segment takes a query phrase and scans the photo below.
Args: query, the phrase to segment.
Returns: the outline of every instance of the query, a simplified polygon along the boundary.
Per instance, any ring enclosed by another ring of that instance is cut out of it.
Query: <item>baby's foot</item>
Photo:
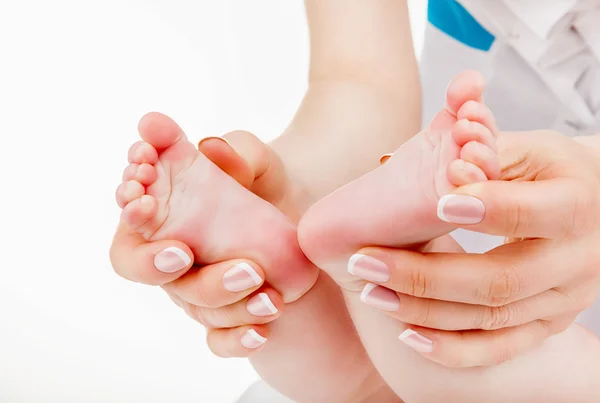
[[[141,120],[139,130],[143,141],[134,144],[129,151],[129,166],[124,174],[126,180],[117,191],[117,199],[123,210],[121,218],[148,240],[173,239],[186,243],[193,251],[196,264],[202,265],[233,259],[246,258],[259,264],[265,271],[268,283],[281,293],[285,302],[295,301],[314,285],[318,273],[316,269],[306,258],[297,244],[296,227],[284,214],[240,185],[197,150],[174,121],[162,114],[149,114]]]
[[[384,165],[343,187],[316,204],[306,213],[299,226],[299,239],[305,254],[316,264],[329,272],[340,284],[352,281],[352,277],[340,268],[345,267],[350,256],[363,246],[380,246],[401,247],[414,246],[438,237],[455,229],[452,225],[442,221],[437,215],[438,200],[458,186],[480,181],[496,179],[499,175],[499,164],[496,153],[496,129],[493,116],[481,100],[485,85],[483,77],[475,72],[465,72],[453,80],[447,90],[445,107],[435,117],[427,128],[398,149]]]

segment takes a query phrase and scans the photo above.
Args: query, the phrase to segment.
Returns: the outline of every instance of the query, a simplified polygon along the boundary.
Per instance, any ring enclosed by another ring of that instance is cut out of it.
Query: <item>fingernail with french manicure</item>
[[[387,265],[383,262],[372,257],[361,254],[355,254],[349,259],[348,266],[348,272],[351,274],[366,280],[380,283],[387,282],[390,278],[390,271]]]
[[[247,263],[242,262],[235,265],[225,272],[223,276],[223,284],[225,289],[231,292],[239,292],[250,289],[259,285],[262,283],[262,279],[254,269]]]
[[[369,283],[364,288],[360,296],[361,301],[376,308],[386,311],[397,311],[400,306],[400,301],[396,293],[386,288]]]
[[[182,250],[178,248],[174,247],[169,247],[155,255],[154,260],[154,264],[156,268],[160,271],[164,273],[173,273],[183,269],[190,264],[191,260],[189,256]]]
[[[272,302],[269,297],[267,293],[259,293],[259,294],[249,299],[246,305],[248,312],[253,315],[261,317],[273,315],[277,313],[278,311],[274,304]]]
[[[413,349],[418,352],[423,353],[430,353],[433,349],[433,345],[432,341],[415,331],[411,329],[406,329],[399,337],[400,340]]]
[[[471,225],[480,223],[483,219],[485,215],[485,206],[481,200],[472,196],[453,194],[443,196],[440,200],[439,199],[437,213],[439,218],[443,221],[450,223],[461,225]]]
[[[255,349],[263,345],[267,340],[267,339],[259,334],[253,329],[250,329],[244,333],[241,338],[241,344],[245,347],[249,349]]]

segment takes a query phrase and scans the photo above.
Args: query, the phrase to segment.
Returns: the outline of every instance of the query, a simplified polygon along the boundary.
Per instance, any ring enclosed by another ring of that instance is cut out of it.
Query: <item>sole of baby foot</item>
[[[285,302],[295,301],[313,286],[319,271],[302,253],[297,240],[297,227],[282,213],[273,206],[246,189],[197,150],[196,146],[189,142],[182,130],[173,120],[162,114],[153,113],[143,117],[138,128],[143,141],[135,144],[129,152],[130,164],[150,164],[155,169],[155,182],[144,184],[133,179],[123,183],[116,192],[119,205],[123,207],[122,219],[148,240],[176,239],[188,245],[194,253],[195,264],[202,265],[243,257],[250,259],[264,268],[269,284],[283,295]]]

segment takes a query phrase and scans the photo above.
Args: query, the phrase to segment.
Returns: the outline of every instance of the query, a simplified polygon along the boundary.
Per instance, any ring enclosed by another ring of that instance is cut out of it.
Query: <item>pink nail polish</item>
[[[366,280],[380,283],[387,282],[390,277],[390,271],[387,265],[383,262],[372,257],[361,254],[355,254],[349,259],[348,266],[348,272],[353,275],[357,276]]]
[[[241,338],[241,344],[245,347],[249,349],[255,349],[263,345],[267,340],[266,338],[257,333],[254,329],[250,329],[243,334]]]
[[[259,293],[259,294],[249,299],[246,305],[248,312],[253,315],[261,317],[273,315],[277,313],[278,311],[274,304],[272,302],[269,297],[267,293]]]
[[[169,247],[158,253],[154,258],[154,264],[156,268],[160,271],[164,273],[173,273],[183,269],[188,265],[191,261],[190,257],[182,250],[178,248],[174,247]]]
[[[397,311],[400,306],[400,301],[396,293],[386,288],[369,283],[364,288],[359,299],[365,303],[376,308],[386,311]]]
[[[413,349],[418,352],[425,353],[431,353],[433,350],[433,342],[427,338],[411,329],[406,329],[398,338]]]
[[[224,288],[231,292],[239,292],[250,289],[259,285],[262,283],[262,279],[254,269],[248,263],[242,262],[232,267],[224,273],[223,280]]]
[[[483,219],[485,215],[485,206],[482,201],[475,197],[464,195],[450,194],[444,196],[439,200],[437,213],[439,218],[443,221],[450,223],[461,225],[471,225],[480,223]]]

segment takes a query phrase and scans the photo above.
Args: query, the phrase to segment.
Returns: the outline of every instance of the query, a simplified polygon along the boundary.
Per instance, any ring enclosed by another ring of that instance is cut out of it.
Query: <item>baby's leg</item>
[[[445,367],[427,360],[398,340],[398,336],[406,329],[402,323],[364,304],[355,293],[344,291],[352,318],[370,357],[380,373],[393,390],[406,402],[432,403],[445,402],[478,403],[502,403],[506,402],[525,403],[561,403],[570,402],[595,403],[600,401],[600,385],[597,381],[600,373],[600,343],[597,337],[578,325],[574,325],[566,331],[550,338],[538,348],[501,365],[494,367],[458,369]]]

